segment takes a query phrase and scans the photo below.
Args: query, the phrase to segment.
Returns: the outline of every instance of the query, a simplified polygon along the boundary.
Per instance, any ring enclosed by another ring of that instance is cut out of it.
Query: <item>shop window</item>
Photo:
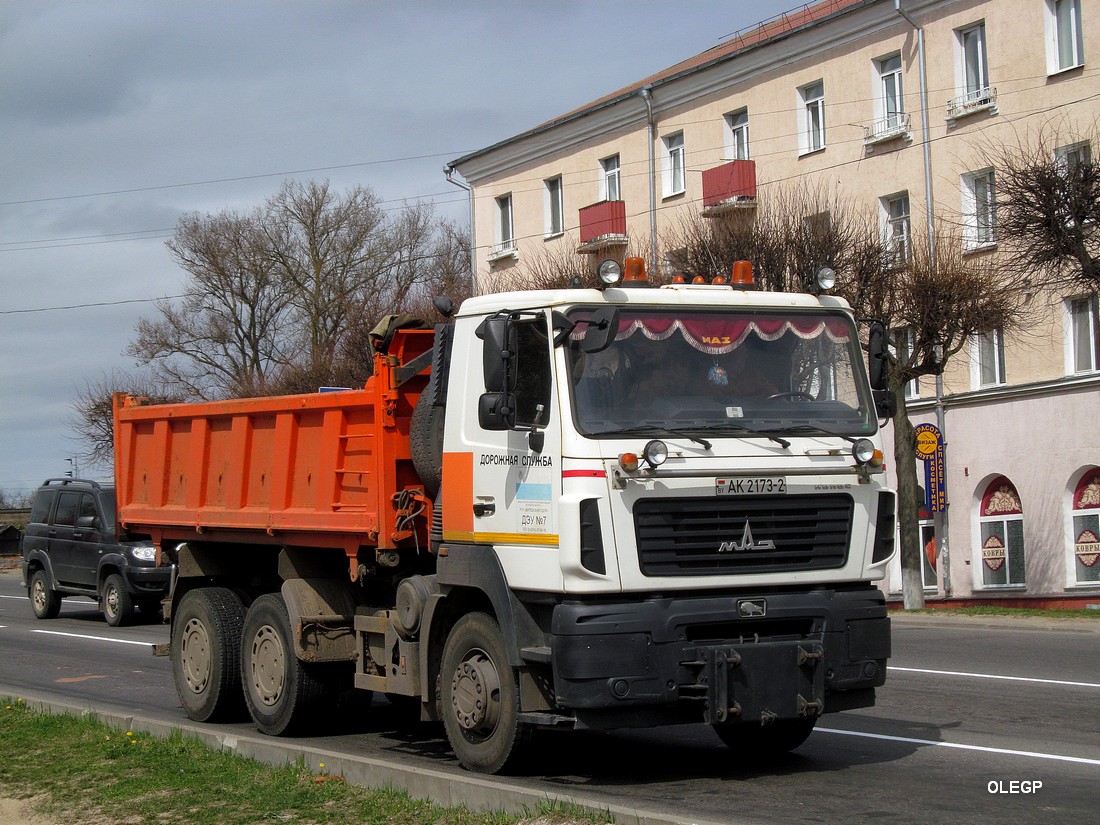
[[[986,587],[1021,585],[1025,583],[1025,561],[1022,505],[1016,487],[1002,475],[989,484],[982,499],[979,520],[980,526],[982,585]]]
[[[1090,584],[1100,582],[1100,470],[1094,470],[1085,475],[1078,484],[1073,494],[1073,513],[1072,517],[1075,581],[1079,584]]]

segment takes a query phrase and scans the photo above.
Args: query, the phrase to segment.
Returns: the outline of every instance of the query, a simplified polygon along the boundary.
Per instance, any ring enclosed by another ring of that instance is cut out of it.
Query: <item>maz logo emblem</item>
[[[719,553],[741,552],[749,550],[776,550],[775,542],[771,540],[754,541],[749,522],[750,521],[746,520],[742,537],[739,541],[726,541],[722,542],[718,549]]]

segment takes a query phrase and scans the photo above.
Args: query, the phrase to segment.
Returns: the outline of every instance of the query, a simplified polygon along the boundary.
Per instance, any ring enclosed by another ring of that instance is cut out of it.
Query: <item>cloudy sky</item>
[[[67,460],[83,451],[71,430],[72,401],[85,384],[136,366],[122,354],[140,316],[152,316],[154,298],[180,294],[183,275],[164,247],[182,213],[249,210],[277,191],[284,179],[329,179],[338,190],[367,184],[394,208],[416,199],[432,200],[441,214],[466,222],[465,194],[444,180],[446,161],[497,142],[715,45],[725,36],[799,5],[795,0],[453,0],[208,2],[176,0],[3,0],[0,21],[0,490],[17,494],[71,468]],[[86,475],[109,478],[110,469],[98,468]]]

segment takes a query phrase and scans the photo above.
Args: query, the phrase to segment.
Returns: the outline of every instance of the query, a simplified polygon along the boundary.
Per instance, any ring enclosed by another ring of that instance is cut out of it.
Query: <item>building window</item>
[[[1100,582],[1100,523],[1100,470],[1093,470],[1081,478],[1074,491],[1072,521],[1075,580],[1077,584],[1091,584]]]
[[[620,158],[617,154],[600,160],[601,173],[600,184],[600,192],[601,200],[616,201],[621,200],[620,173]]]
[[[1007,478],[1001,476],[990,483],[982,499],[979,519],[983,585],[989,587],[1025,584],[1025,562],[1022,506],[1017,490]]]
[[[678,132],[663,139],[664,156],[663,171],[663,185],[664,197],[681,194],[685,191],[685,157],[684,136],[683,132]]]
[[[513,216],[512,197],[510,193],[495,198],[496,215],[495,230],[495,243],[490,256],[490,260],[495,260],[502,257],[515,254],[516,248],[513,227]]]
[[[1006,383],[1006,377],[1003,333],[999,328],[976,336],[971,341],[971,374],[972,384],[975,389],[1000,386]]]
[[[1083,47],[1083,35],[1080,0],[1046,0],[1048,47],[1048,73],[1051,74],[1084,65]]]
[[[825,148],[825,125],[824,110],[825,102],[823,81],[818,81],[798,89],[801,102],[800,112],[800,154],[804,154],[817,151]]]
[[[901,56],[899,54],[877,61],[877,65],[880,83],[879,116],[883,121],[883,131],[899,131],[903,126],[904,105],[902,87],[902,71]]]
[[[904,368],[910,365],[914,357],[914,352],[916,344],[916,334],[914,328],[910,327],[895,329],[893,337],[895,357],[899,366]],[[920,394],[919,379],[914,378],[907,382],[904,388],[904,397],[908,399],[918,398]]]
[[[544,180],[544,195],[545,235],[549,237],[559,235],[564,232],[563,184],[561,175]]]
[[[1076,175],[1080,174],[1081,169],[1091,164],[1091,147],[1089,141],[1084,141],[1055,148],[1055,160],[1062,170],[1067,174],[1067,178],[1072,181]]]
[[[970,113],[992,108],[995,102],[995,91],[990,85],[986,45],[986,31],[984,23],[978,24],[956,31],[958,60],[956,70],[958,92],[956,97],[948,103],[947,115],[949,119],[963,116]]]
[[[964,239],[967,250],[975,250],[996,244],[995,201],[995,177],[992,168],[962,175],[962,191],[964,227]]]
[[[747,108],[725,115],[724,119],[725,123],[725,160],[746,160],[750,159],[749,148],[749,135],[748,112]]]
[[[1070,298],[1065,301],[1065,310],[1067,337],[1067,373],[1072,374],[1088,373],[1100,370],[1100,311],[1100,297],[1095,294]]]
[[[911,228],[909,195],[906,191],[880,199],[882,211],[884,242],[888,262],[895,267],[903,265],[909,261],[911,252]]]

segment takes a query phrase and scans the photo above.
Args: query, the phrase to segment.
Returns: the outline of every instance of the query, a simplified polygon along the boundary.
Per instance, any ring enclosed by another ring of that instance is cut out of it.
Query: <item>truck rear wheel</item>
[[[191,719],[204,722],[239,717],[244,709],[240,677],[240,635],[244,617],[244,609],[240,598],[230,589],[213,587],[192,590],[184,595],[173,616],[171,642],[174,681],[182,705]]]
[[[444,649],[441,671],[441,711],[449,741],[459,761],[468,769],[485,773],[499,773],[515,762],[530,734],[530,726],[519,723],[519,700],[517,683],[498,624],[491,616],[483,613],[472,613],[460,618],[450,632]]]
[[[62,597],[57,591],[50,588],[49,577],[45,570],[39,569],[32,575],[29,588],[32,607],[35,616],[40,619],[55,619],[60,612]]]
[[[813,718],[777,720],[766,725],[751,723],[715,725],[714,730],[722,740],[738,757],[748,760],[769,760],[777,758],[802,745],[813,731],[817,718]]]
[[[126,588],[125,581],[120,574],[110,574],[104,583],[101,598],[102,608],[106,622],[111,626],[115,627],[122,626],[130,622],[134,612],[134,605],[130,594]]]
[[[271,735],[290,733],[301,729],[315,718],[315,713],[324,699],[333,697],[332,685],[317,676],[322,672],[300,662],[295,653],[287,607],[280,594],[265,594],[254,601],[245,618],[242,636],[241,669],[245,698],[252,718],[261,732]]]

